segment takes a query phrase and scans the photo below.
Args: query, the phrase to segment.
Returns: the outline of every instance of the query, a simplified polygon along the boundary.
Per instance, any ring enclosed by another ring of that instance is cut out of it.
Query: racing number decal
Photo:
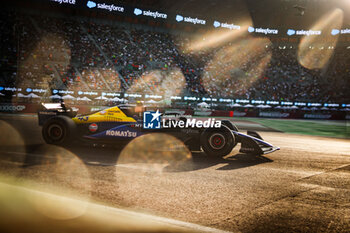
[[[83,117],[78,117],[78,120],[83,121],[88,121],[89,117],[87,116]]]

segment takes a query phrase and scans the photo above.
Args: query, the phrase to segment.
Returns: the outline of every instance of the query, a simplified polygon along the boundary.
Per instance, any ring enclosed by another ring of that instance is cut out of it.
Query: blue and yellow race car
[[[174,115],[162,115],[162,119],[160,122],[160,112],[147,112],[143,106],[133,105],[121,105],[84,115],[79,115],[70,108],[66,108],[63,103],[51,103],[49,104],[43,104],[43,109],[38,112],[39,125],[42,125],[42,136],[46,143],[64,146],[70,144],[77,142],[123,146],[135,138],[150,133],[164,133],[172,135],[179,139],[188,147],[190,151],[204,151],[208,156],[222,157],[228,155],[238,143],[241,143],[240,153],[260,155],[270,153],[280,149],[261,139],[259,134],[253,131],[249,131],[245,134],[239,132],[236,126],[229,120],[214,121],[213,119],[207,119],[205,123],[188,116]],[[146,113],[153,114],[151,121],[156,120],[157,126],[152,128],[153,123],[145,122]]]

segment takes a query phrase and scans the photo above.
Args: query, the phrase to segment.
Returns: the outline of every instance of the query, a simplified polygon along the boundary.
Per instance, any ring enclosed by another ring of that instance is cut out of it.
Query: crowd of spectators
[[[14,30],[13,25],[14,13],[0,11],[0,28],[1,32],[0,34],[0,38],[2,45],[0,48],[0,62],[0,85],[13,85],[17,74],[16,73],[17,58],[16,53],[17,53],[16,40],[14,36]]]
[[[297,46],[284,48],[270,43],[258,42],[254,39],[249,39],[245,42],[228,42],[214,48],[189,52],[184,50],[191,42],[188,36],[152,31],[145,28],[137,29],[109,23],[98,22],[91,19],[52,17],[1,12],[2,21],[0,25],[2,45],[1,50],[1,85],[16,85],[21,87],[60,88],[67,88],[71,90],[100,90],[124,92],[129,89],[152,93],[160,86],[160,82],[143,80],[151,70],[180,70],[185,80],[182,92],[187,95],[265,100],[341,102],[350,100],[348,91],[350,72],[350,50],[334,50],[334,56],[324,69],[310,70],[299,64],[297,54]],[[146,85],[140,88],[140,82]]]

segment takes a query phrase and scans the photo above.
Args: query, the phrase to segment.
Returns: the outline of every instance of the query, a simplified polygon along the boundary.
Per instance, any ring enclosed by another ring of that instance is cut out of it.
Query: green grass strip
[[[252,118],[238,118],[241,120],[245,120],[255,122],[265,126],[271,128],[288,133],[299,134],[311,135],[318,136],[334,137],[341,138],[350,138],[350,123],[345,121],[340,122],[338,121],[333,121],[311,120],[303,120],[281,119],[274,119]]]

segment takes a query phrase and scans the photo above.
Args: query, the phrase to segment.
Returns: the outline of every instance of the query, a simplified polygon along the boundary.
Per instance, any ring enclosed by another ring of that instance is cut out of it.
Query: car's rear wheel
[[[54,141],[59,141],[63,139],[66,133],[66,131],[64,127],[62,125],[58,124],[52,124],[50,125],[49,126],[47,132],[48,137],[52,139]]]
[[[69,117],[65,116],[56,116],[49,119],[49,120],[44,123],[42,130],[42,135],[45,142],[49,144],[62,145],[66,145],[72,142],[73,137],[75,130],[75,125],[74,123]]]
[[[222,157],[228,155],[232,150],[236,144],[235,136],[232,134],[231,129],[224,125],[222,125],[221,128],[213,128],[207,129],[201,134],[200,139],[201,146],[204,152],[208,155],[214,157]]]

